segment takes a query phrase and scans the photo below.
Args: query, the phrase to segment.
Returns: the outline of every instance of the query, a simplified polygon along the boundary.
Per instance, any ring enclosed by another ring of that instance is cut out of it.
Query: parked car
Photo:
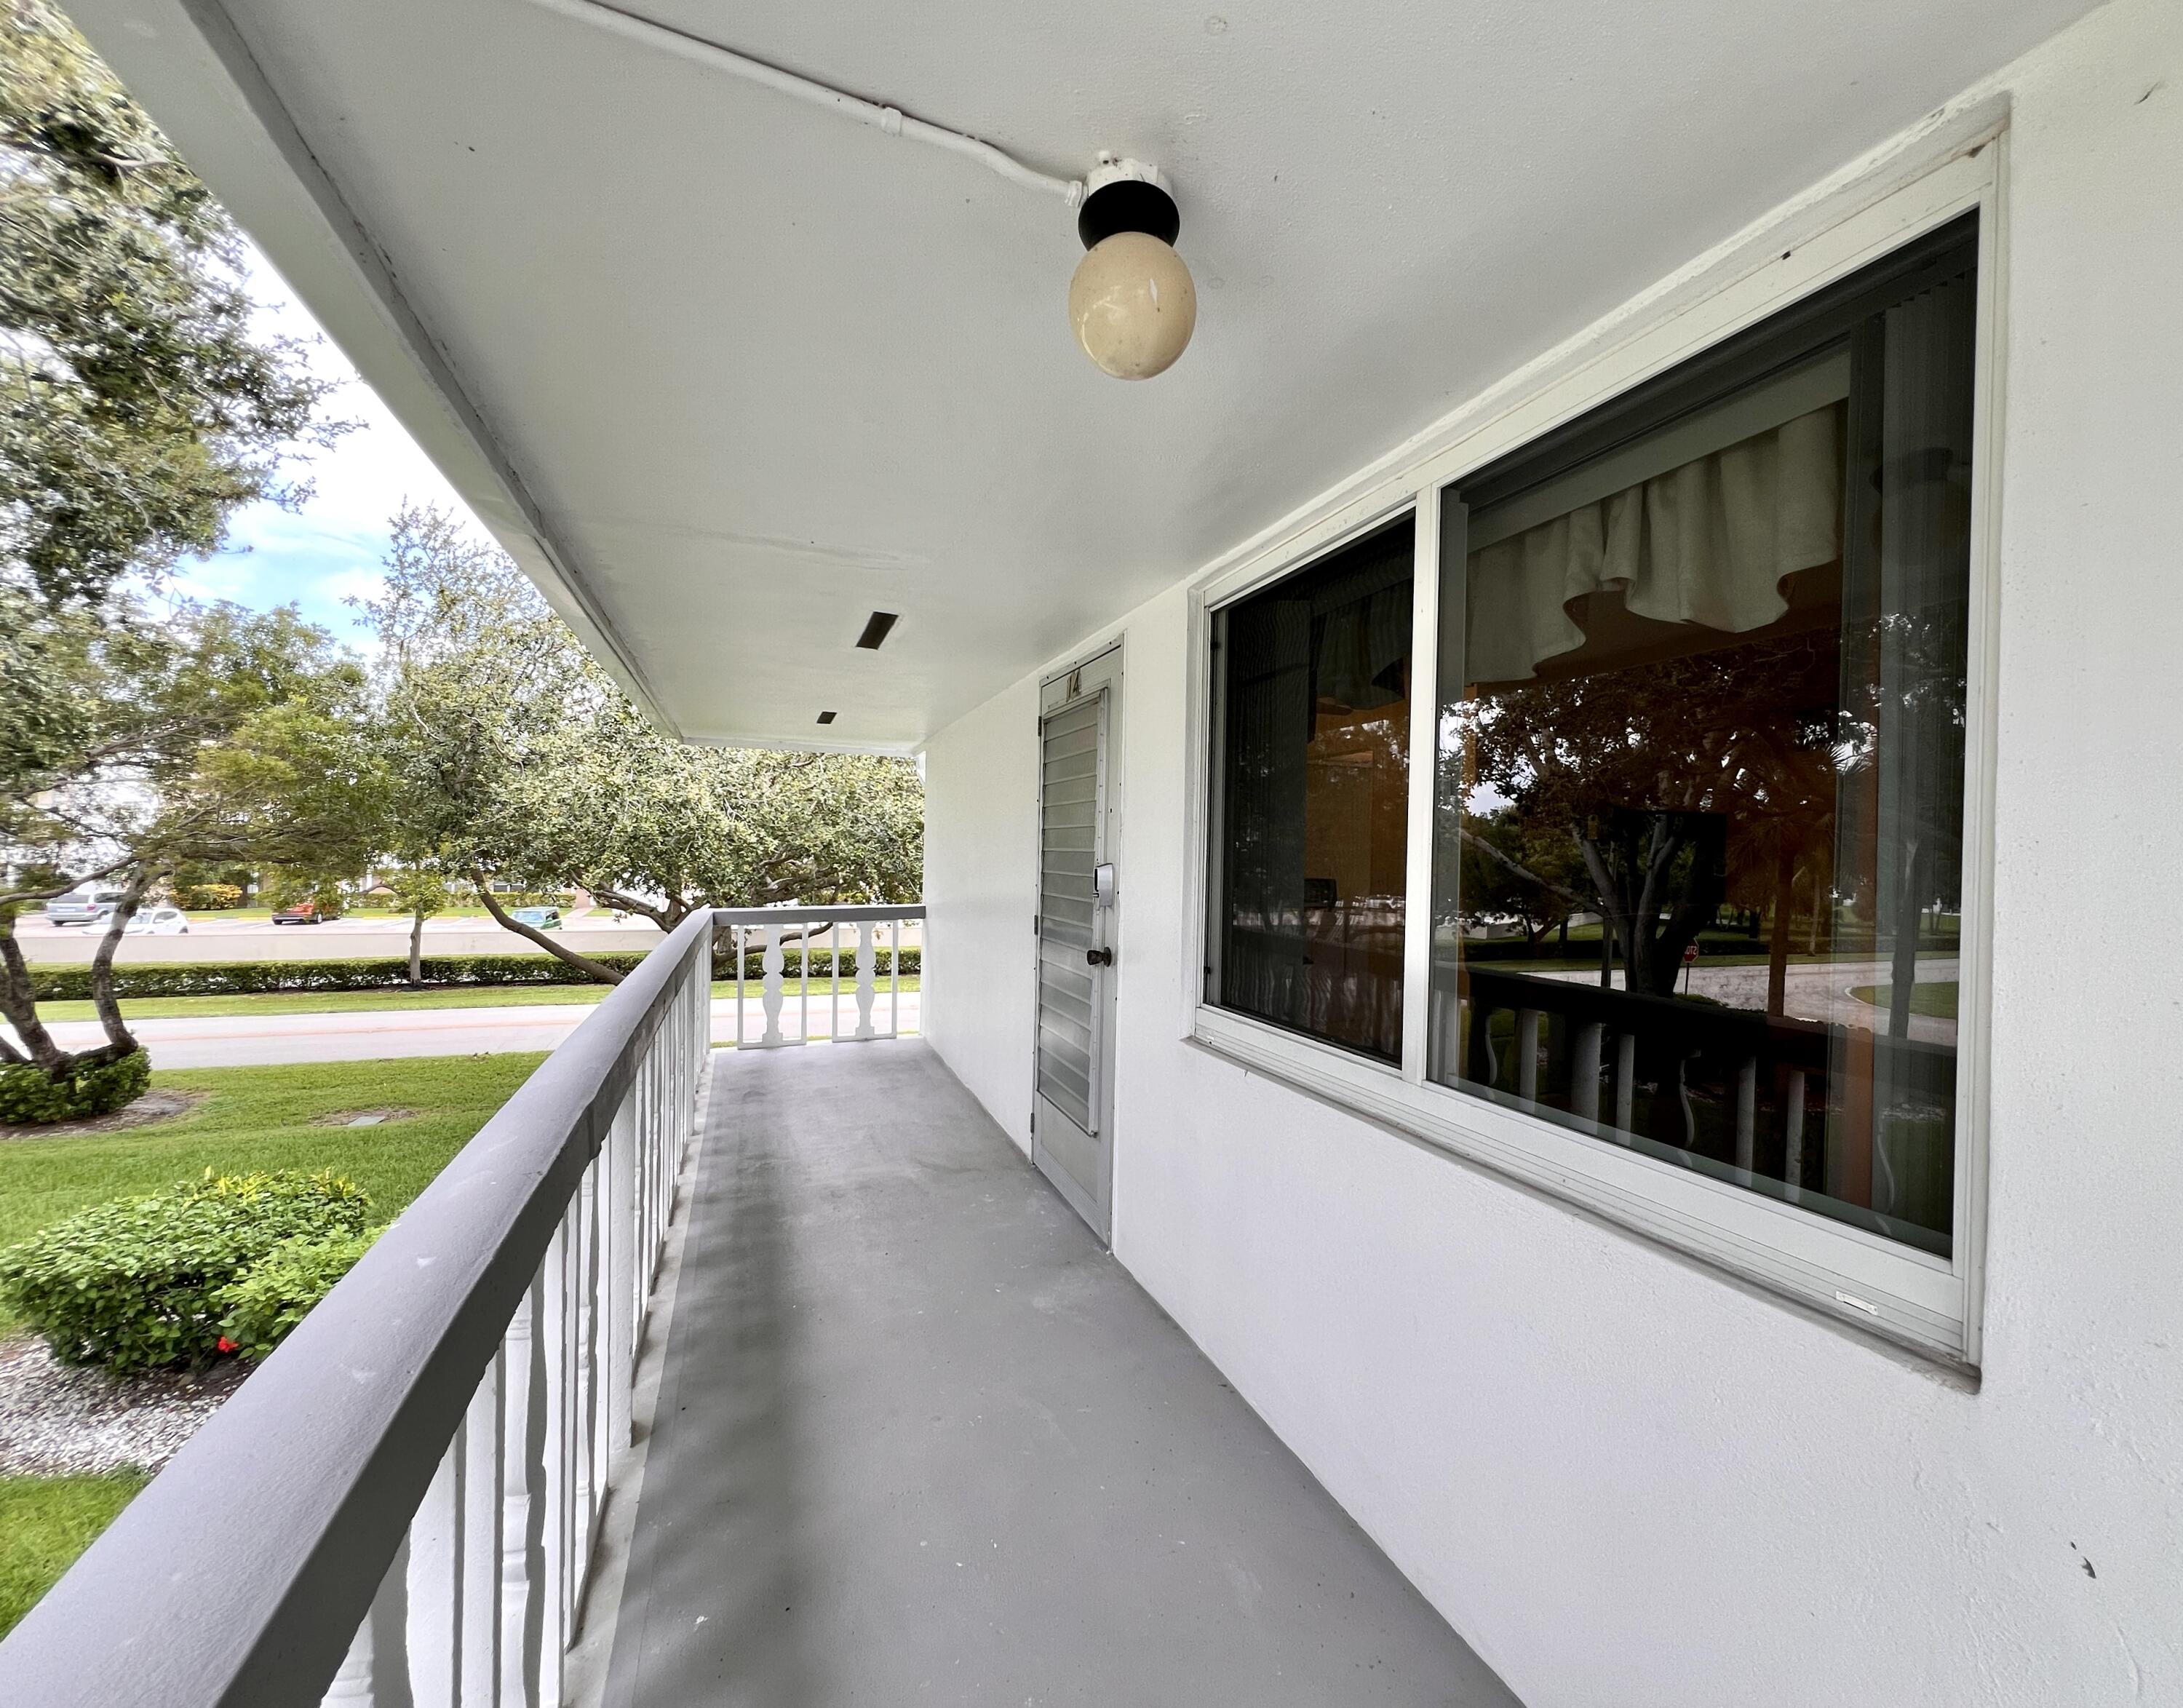
[[[560,928],[562,922],[560,910],[552,906],[528,906],[512,910],[510,917],[516,921],[540,930],[555,930]]]
[[[125,935],[169,936],[187,934],[191,929],[187,915],[177,907],[161,905],[144,910],[131,919],[125,929]]]
[[[270,915],[273,926],[292,925],[314,925],[338,916],[336,913],[322,909],[316,902],[306,901],[275,911]]]
[[[108,918],[122,897],[119,889],[79,890],[46,903],[43,915],[49,923],[58,925],[92,924]]]

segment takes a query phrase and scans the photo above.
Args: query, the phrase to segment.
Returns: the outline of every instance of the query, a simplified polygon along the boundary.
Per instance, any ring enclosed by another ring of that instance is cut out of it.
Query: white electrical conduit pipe
[[[894,108],[869,102],[737,53],[705,39],[600,0],[530,0],[530,3],[631,41],[826,108],[886,133],[924,142],[974,160],[1014,183],[1064,198],[1072,209],[1080,204],[1086,193],[1085,182],[1043,175],[980,139],[924,121]]]

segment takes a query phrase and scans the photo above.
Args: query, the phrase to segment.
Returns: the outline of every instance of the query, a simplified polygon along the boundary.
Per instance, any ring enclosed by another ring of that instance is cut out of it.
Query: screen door
[[[1121,677],[1119,650],[1115,648],[1044,685],[1041,701],[1040,902],[1037,920],[1038,985],[1033,1154],[1037,1165],[1104,1241],[1110,1231],[1112,1025],[1117,887],[1114,863],[1119,793],[1112,750]]]

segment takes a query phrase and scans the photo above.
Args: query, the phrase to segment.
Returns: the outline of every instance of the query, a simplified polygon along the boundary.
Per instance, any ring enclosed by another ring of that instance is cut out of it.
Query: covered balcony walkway
[[[1504,1705],[1514,1700],[1091,1234],[920,1040],[716,1054],[674,1308],[605,1685],[608,1708],[872,1703]]]

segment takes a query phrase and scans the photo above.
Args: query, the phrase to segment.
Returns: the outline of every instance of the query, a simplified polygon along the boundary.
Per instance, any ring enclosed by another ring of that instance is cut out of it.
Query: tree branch
[[[1460,835],[1463,841],[1521,879],[1570,904],[1574,910],[1585,911],[1585,902],[1577,893],[1530,871],[1467,826],[1460,828]]]
[[[502,907],[492,890],[489,880],[481,870],[474,868],[469,876],[488,912],[502,927],[530,940],[566,965],[577,969],[595,981],[612,985],[621,983],[624,974],[565,947],[547,933],[514,919]]]
[[[113,991],[112,964],[130,920],[136,915],[157,873],[147,868],[140,868],[131,875],[90,966],[90,991],[95,1010],[109,1041],[102,1054],[106,1060],[119,1060],[142,1048],[126,1026]]]

